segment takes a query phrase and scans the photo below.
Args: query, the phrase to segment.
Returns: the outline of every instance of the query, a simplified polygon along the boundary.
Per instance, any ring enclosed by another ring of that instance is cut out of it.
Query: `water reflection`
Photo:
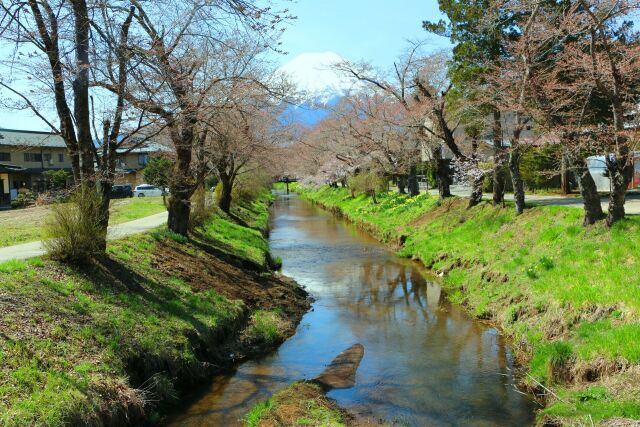
[[[531,424],[533,408],[531,403],[515,390],[511,373],[512,361],[503,341],[496,331],[470,319],[460,310],[446,302],[439,286],[426,279],[424,272],[413,262],[398,258],[368,236],[342,221],[292,196],[279,198],[275,203],[270,243],[273,253],[284,260],[283,271],[303,285],[317,298],[312,311],[305,316],[296,334],[273,355],[243,364],[233,374],[217,377],[206,392],[172,424],[189,426],[240,425],[239,419],[253,404],[294,380],[317,376],[337,353],[356,342],[362,343],[366,350],[353,389],[331,391],[329,395],[341,404],[364,417],[399,421],[414,425],[441,425],[518,426]]]

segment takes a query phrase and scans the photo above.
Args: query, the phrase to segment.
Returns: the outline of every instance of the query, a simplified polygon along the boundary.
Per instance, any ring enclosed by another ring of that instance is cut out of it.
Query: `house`
[[[72,171],[71,164],[64,141],[57,133],[17,130],[0,128],[0,206],[8,205],[11,201],[17,197],[19,189],[25,188],[35,192],[45,191],[47,183],[43,172],[51,170],[65,170],[71,175]]]
[[[143,183],[144,179],[143,171],[151,158],[163,155],[172,156],[173,150],[167,146],[155,141],[149,141],[141,143],[133,141],[130,144],[126,143],[117,150],[116,173],[116,184],[128,184],[135,186]]]

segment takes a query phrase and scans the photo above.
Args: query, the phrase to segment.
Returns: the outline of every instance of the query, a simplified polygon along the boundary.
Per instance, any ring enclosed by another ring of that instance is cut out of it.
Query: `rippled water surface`
[[[380,419],[418,426],[430,425],[519,426],[532,424],[534,405],[514,388],[511,356],[502,337],[494,329],[472,320],[459,309],[447,303],[439,286],[431,282],[417,264],[397,257],[386,248],[352,226],[292,195],[279,197],[274,205],[270,243],[273,254],[283,259],[283,272],[303,285],[316,299],[312,310],[303,319],[296,334],[270,356],[242,364],[235,372],[214,378],[210,386],[171,423],[177,426],[226,426],[241,425],[241,418],[255,403],[295,380],[316,377],[339,351],[357,342],[364,344],[365,355],[358,371],[355,387],[347,390],[334,390],[328,394],[351,411],[365,418]]]

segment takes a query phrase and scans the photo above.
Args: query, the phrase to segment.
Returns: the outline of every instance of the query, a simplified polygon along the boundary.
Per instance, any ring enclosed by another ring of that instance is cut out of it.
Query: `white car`
[[[146,184],[142,184],[137,186],[136,186],[133,192],[134,196],[135,197],[158,196],[164,195],[164,191],[160,188],[152,185]]]

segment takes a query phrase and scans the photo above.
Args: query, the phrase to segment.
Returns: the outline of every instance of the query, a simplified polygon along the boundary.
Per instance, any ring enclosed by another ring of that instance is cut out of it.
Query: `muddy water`
[[[316,299],[312,310],[303,319],[296,334],[270,356],[243,364],[233,373],[215,378],[208,389],[171,424],[178,426],[226,426],[241,425],[240,419],[255,403],[295,380],[315,377],[341,351],[357,342],[364,344],[365,352],[353,389],[331,391],[329,395],[351,411],[363,417],[419,426],[524,426],[532,423],[534,405],[515,389],[511,356],[502,337],[493,329],[472,320],[459,309],[447,303],[439,286],[431,281],[415,263],[400,258],[354,227],[292,195],[279,197],[274,206],[270,243],[273,254],[283,259],[283,272],[305,286]]]

